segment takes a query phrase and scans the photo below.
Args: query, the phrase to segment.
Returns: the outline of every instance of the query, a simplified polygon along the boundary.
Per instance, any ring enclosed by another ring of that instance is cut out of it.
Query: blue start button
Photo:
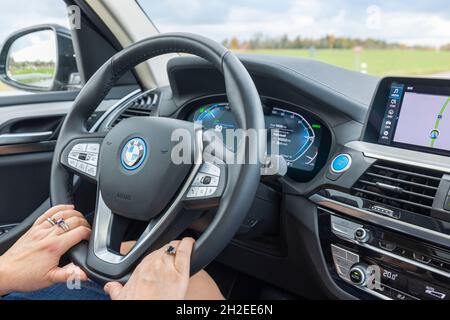
[[[333,159],[331,166],[331,171],[336,174],[339,174],[344,172],[348,170],[350,167],[352,163],[352,159],[350,155],[348,154],[340,154]]]

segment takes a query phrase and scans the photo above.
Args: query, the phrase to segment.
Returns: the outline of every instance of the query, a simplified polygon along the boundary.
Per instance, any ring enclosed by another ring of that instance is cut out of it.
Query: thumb
[[[59,267],[55,268],[48,273],[49,281],[52,283],[61,283],[66,282],[71,279],[77,279],[77,277],[80,281],[84,281],[86,277],[87,278],[84,272],[79,269],[80,268],[74,266],[72,267],[67,267],[67,265],[64,269]]]
[[[78,278],[81,281],[87,281],[88,279],[88,277],[86,273],[80,268],[72,263],[71,263],[67,265],[62,268],[66,270],[66,272],[70,273],[71,276],[74,277]]]
[[[104,288],[105,292],[110,296],[112,300],[117,300],[119,297],[123,289],[123,287],[120,283],[116,282],[110,282],[106,284]]]

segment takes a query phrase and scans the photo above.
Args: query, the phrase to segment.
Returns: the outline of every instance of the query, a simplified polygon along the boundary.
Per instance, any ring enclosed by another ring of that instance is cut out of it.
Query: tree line
[[[223,40],[223,45],[233,50],[282,49],[307,49],[311,48],[324,49],[352,49],[356,47],[362,47],[366,49],[412,49],[435,50],[435,47],[423,46],[409,46],[404,44],[387,42],[386,41],[372,38],[362,39],[346,37],[340,37],[329,35],[319,38],[303,38],[299,36],[292,39],[285,35],[278,37],[270,37],[261,33],[259,33],[246,40],[240,40],[236,37]],[[442,50],[450,50],[450,44],[441,47]]]

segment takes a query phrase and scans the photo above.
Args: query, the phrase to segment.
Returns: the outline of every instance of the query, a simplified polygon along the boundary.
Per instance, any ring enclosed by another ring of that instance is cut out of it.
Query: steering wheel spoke
[[[87,251],[86,263],[95,274],[97,281],[105,282],[109,279],[103,279],[101,274],[104,273],[118,281],[126,282],[128,277],[127,273],[142,257],[146,253],[155,250],[175,238],[198,218],[198,214],[193,214],[183,215],[183,195],[186,191],[186,186],[167,210],[149,221],[144,230],[137,239],[136,242],[130,251],[126,253],[121,253],[120,248],[127,229],[135,220],[127,219],[111,211],[103,199],[100,188],[97,193],[97,199],[95,212],[95,216],[92,228],[92,234]]]
[[[60,162],[67,170],[81,177],[97,183],[99,168],[99,161],[100,151],[104,138],[105,134],[97,133],[95,134],[83,134],[69,142],[61,153]]]

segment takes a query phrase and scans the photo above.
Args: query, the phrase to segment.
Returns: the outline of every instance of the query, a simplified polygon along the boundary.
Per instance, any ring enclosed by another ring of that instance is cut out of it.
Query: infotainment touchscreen
[[[368,122],[367,130],[375,126],[377,133],[377,142],[381,144],[416,149],[434,149],[438,151],[450,152],[450,84],[445,80],[440,80],[413,78],[397,78],[393,78],[390,82],[380,86],[379,90],[384,90],[377,93]],[[383,95],[385,99],[380,99]]]
[[[408,87],[404,95],[400,108],[400,112],[395,133],[393,138],[394,142],[404,143],[426,147],[435,148],[446,150],[450,150],[450,107],[446,110],[450,101],[450,97],[446,95],[438,95],[414,92],[414,87]]]

